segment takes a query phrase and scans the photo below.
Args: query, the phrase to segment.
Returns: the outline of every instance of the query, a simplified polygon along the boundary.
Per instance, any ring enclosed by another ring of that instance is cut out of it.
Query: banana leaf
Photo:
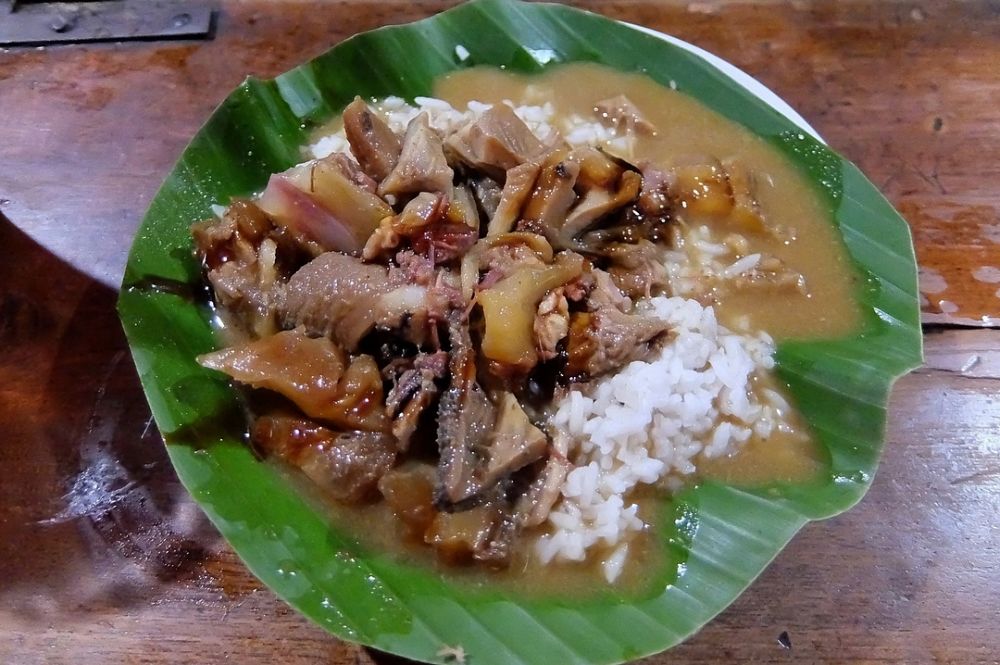
[[[224,101],[190,143],[151,204],[131,249],[118,307],[146,395],[179,478],[252,572],[287,602],[336,636],[423,661],[445,663],[442,646],[461,646],[472,664],[615,663],[654,653],[681,642],[732,602],[755,578],[807,521],[836,515],[859,501],[872,481],[883,445],[888,391],[896,378],[922,362],[915,261],[908,226],[859,170],[705,59],[685,48],[605,18],[566,7],[499,0],[476,0],[421,22],[362,33],[273,80],[248,79]],[[865,323],[856,335],[839,339],[780,343],[776,356],[778,373],[829,459],[829,472],[814,482],[743,489],[707,481],[663,502],[659,534],[668,555],[661,569],[649,571],[647,589],[637,595],[607,587],[582,596],[526,595],[488,585],[467,585],[362,546],[350,533],[338,528],[273,465],[261,463],[243,442],[244,422],[238,399],[226,381],[195,364],[194,356],[217,347],[209,311],[199,298],[200,269],[192,254],[189,224],[212,215],[211,205],[260,190],[270,174],[297,163],[310,130],[342,109],[357,94],[367,97],[428,95],[438,76],[469,65],[489,64],[528,73],[572,61],[593,61],[669,83],[778,146],[819,188],[858,273]],[[468,50],[465,60],[456,56],[457,44]]]

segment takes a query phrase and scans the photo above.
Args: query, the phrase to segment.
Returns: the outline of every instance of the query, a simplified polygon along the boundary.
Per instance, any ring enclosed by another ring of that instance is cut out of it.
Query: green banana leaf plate
[[[915,260],[908,226],[859,170],[778,111],[782,106],[767,90],[754,92],[693,50],[614,21],[566,7],[501,0],[476,0],[423,21],[357,35],[313,60],[270,81],[248,79],[224,101],[190,143],[151,204],[131,249],[118,307],[145,392],[179,478],[253,573],[291,605],[336,636],[422,661],[446,662],[443,646],[461,646],[471,664],[617,663],[664,650],[684,640],[737,598],[807,521],[835,516],[860,500],[871,482],[883,445],[888,392],[895,379],[922,361]],[[357,94],[367,97],[428,95],[436,77],[476,63],[531,73],[569,61],[595,61],[627,72],[641,71],[665,85],[672,81],[679,89],[773,143],[818,186],[858,273],[865,324],[856,335],[839,339],[778,344],[777,371],[829,458],[829,472],[815,482],[747,490],[707,481],[663,503],[659,535],[668,554],[663,570],[651,571],[644,593],[600,589],[582,596],[522,595],[507,588],[463,583],[366,548],[337,527],[276,468],[258,461],[243,441],[243,421],[237,396],[223,378],[196,365],[195,357],[216,347],[210,311],[195,298],[201,279],[188,231],[191,223],[212,216],[211,205],[262,189],[269,175],[298,163],[310,130],[341,110]],[[465,60],[455,56],[457,44],[469,51]]]

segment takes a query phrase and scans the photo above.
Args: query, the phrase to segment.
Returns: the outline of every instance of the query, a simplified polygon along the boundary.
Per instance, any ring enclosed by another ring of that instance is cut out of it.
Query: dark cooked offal
[[[496,105],[453,133],[441,134],[423,112],[401,133],[396,132],[358,97],[344,110],[343,121],[351,151],[308,162],[274,175],[258,198],[234,201],[220,218],[193,227],[195,244],[220,314],[241,341],[199,358],[201,365],[223,372],[244,388],[252,411],[251,442],[261,452],[298,468],[334,499],[346,503],[385,501],[399,520],[402,537],[430,546],[444,562],[507,566],[518,534],[544,523],[570,467],[564,444],[552,441],[545,425],[549,407],[569,388],[654,354],[668,331],[666,322],[635,313],[632,299],[665,291],[668,282],[660,254],[671,241],[675,210],[684,206],[736,208],[751,230],[760,222],[751,182],[737,164],[712,162],[671,172],[633,164],[596,147],[571,147],[553,131],[539,139],[507,105]],[[615,98],[597,106],[602,119],[639,134],[654,131],[628,99]],[[695,182],[698,192],[683,191],[684,182]]]

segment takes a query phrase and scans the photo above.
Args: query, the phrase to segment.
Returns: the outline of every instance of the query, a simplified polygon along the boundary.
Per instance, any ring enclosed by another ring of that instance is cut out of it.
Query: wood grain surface
[[[218,102],[247,75],[273,76],[360,30],[416,19],[450,6],[452,2],[278,2],[222,0],[213,41],[98,45],[0,51],[0,454],[0,663],[401,663],[397,658],[338,641],[293,612],[250,576],[177,483],[148,412],[113,307],[128,245],[146,205],[185,144]],[[799,110],[835,148],[853,160],[878,184],[911,224],[922,269],[927,365],[898,382],[892,396],[885,458],[870,493],[858,507],[841,517],[808,526],[737,602],[684,645],[647,661],[651,664],[736,662],[875,663],[999,663],[1000,648],[1000,330],[1000,5],[996,2],[659,2],[579,2],[580,6],[686,38],[749,71]]]

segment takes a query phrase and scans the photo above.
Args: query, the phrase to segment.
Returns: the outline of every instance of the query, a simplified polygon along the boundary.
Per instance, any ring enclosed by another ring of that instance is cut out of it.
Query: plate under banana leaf
[[[598,16],[560,6],[492,0],[477,0],[427,20],[361,34],[272,81],[249,79],[225,100],[191,142],[152,203],[132,247],[118,306],[144,388],[179,478],[254,574],[295,608],[337,636],[423,661],[446,662],[445,646],[461,647],[469,663],[614,663],[658,652],[681,642],[732,602],[807,521],[836,515],[858,502],[869,486],[882,450],[888,393],[893,380],[922,361],[915,264],[908,226],[858,170],[712,63],[683,47]],[[262,190],[270,175],[300,162],[311,131],[338,113],[356,95],[371,97],[429,95],[436,77],[473,65],[492,65],[527,74],[574,61],[596,62],[627,72],[642,72],[693,97],[775,145],[816,185],[859,277],[856,294],[865,321],[856,334],[838,339],[779,343],[776,371],[829,461],[827,471],[814,481],[743,489],[707,480],[664,502],[657,534],[668,554],[640,592],[607,587],[582,595],[525,595],[507,587],[465,583],[364,547],[347,531],[339,529],[277,467],[261,462],[243,441],[245,425],[238,397],[225,379],[195,363],[195,357],[217,347],[209,309],[198,299],[202,275],[191,248],[190,224],[212,216],[212,205]]]

